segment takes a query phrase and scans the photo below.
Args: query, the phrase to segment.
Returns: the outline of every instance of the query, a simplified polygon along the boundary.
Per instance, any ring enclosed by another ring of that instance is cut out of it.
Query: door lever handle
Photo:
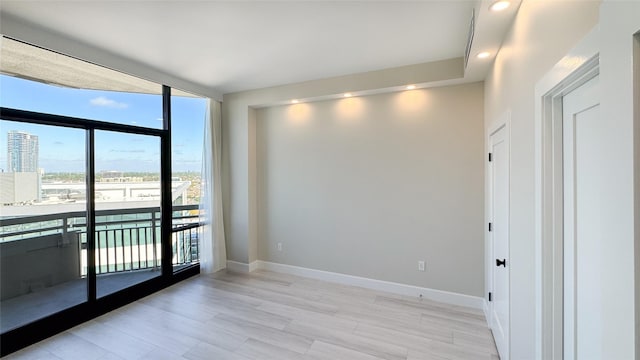
[[[506,259],[501,259],[503,260],[497,259],[496,260],[496,266],[502,266],[506,268]]]

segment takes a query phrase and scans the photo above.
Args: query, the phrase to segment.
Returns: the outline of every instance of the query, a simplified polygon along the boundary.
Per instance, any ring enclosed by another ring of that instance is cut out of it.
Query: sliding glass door
[[[162,275],[161,196],[161,181],[160,137],[107,131],[95,131],[94,157],[95,169],[94,173],[95,183],[94,193],[95,211],[95,261],[97,297],[102,297],[136,284]]]
[[[0,294],[1,332],[4,333],[87,301],[86,252],[86,154],[86,130],[0,120],[1,137],[0,148],[6,149],[6,158],[0,174],[0,213],[2,217],[0,228]]]
[[[149,280],[172,274],[170,263],[164,264],[163,231],[164,214],[171,214],[170,206],[163,212],[163,201],[171,200],[172,192],[164,192],[161,185],[169,176],[169,169],[161,158],[162,142],[168,143],[168,137],[160,130],[116,126],[109,130],[111,125],[82,119],[62,117],[2,108],[0,145],[7,149],[6,168],[0,172],[0,258],[2,280],[0,284],[1,328],[3,334],[69,308],[105,297]],[[44,122],[55,122],[59,125],[43,125]]]

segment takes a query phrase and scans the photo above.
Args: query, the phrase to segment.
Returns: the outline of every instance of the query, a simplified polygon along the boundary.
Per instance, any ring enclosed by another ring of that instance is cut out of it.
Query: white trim
[[[493,120],[488,127],[487,137],[489,137],[502,128],[506,126],[510,130],[511,118],[511,109],[507,109],[506,111],[502,113],[499,117]],[[510,137],[510,131],[507,135]],[[509,154],[510,156],[510,151]]]
[[[485,300],[483,297],[483,307],[482,309],[484,313],[485,317],[487,320],[488,323],[490,318],[489,307],[489,303],[486,298]]]
[[[226,266],[227,270],[228,270],[241,273],[247,273],[252,272],[258,269],[259,267],[259,261],[255,261],[249,264],[231,260],[227,260]]]
[[[445,291],[392,282],[373,279],[338,273],[295,266],[258,260],[256,268],[277,272],[295,275],[352,286],[357,286],[370,289],[419,298],[420,294],[424,298],[453,305],[469,307],[482,310],[485,306],[485,302],[484,298]]]
[[[250,272],[250,268],[249,264],[230,260],[227,260],[227,270],[233,271],[235,272],[246,273]]]
[[[561,131],[553,119],[558,117],[558,102],[562,95],[576,86],[577,75],[581,75],[584,68],[589,69],[589,62],[597,61],[599,50],[599,28],[596,26],[536,84],[535,91],[535,198],[535,241],[536,337],[535,341],[536,359],[550,359],[561,358],[562,332],[557,329],[562,324],[561,299],[557,298],[562,294],[562,279],[558,279],[558,273],[561,277],[562,252],[558,248],[558,236],[562,237],[560,224],[554,224],[554,218],[558,213],[560,188],[554,184],[554,178],[558,176],[558,161],[562,160],[557,148],[558,144],[554,140]]]
[[[252,272],[259,269],[261,261],[258,261],[258,260],[249,264],[249,272]]]

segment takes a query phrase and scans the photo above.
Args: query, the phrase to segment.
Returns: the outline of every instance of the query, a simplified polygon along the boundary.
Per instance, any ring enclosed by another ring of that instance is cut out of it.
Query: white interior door
[[[603,359],[601,344],[601,291],[600,260],[599,255],[606,238],[602,231],[605,227],[601,222],[599,201],[601,196],[598,190],[604,185],[599,183],[599,171],[600,135],[599,126],[603,125],[599,117],[599,77],[596,76],[568,94],[563,97],[563,209],[564,221],[563,248],[563,348],[565,360],[584,359]]]
[[[489,272],[492,300],[490,304],[490,321],[491,327],[501,360],[509,360],[509,327],[510,311],[509,278],[510,259],[509,253],[509,135],[505,124],[490,135],[489,141],[491,156],[491,160],[489,164],[490,200],[490,230],[489,241],[490,245]]]

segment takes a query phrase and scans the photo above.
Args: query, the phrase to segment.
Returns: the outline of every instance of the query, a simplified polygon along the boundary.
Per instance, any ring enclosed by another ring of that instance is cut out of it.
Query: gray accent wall
[[[257,235],[258,259],[268,261],[478,296],[484,293],[484,194],[483,83],[458,85],[256,109]],[[419,260],[426,260],[426,272],[418,271]],[[277,250],[277,243],[282,243],[282,251]]]
[[[320,99],[335,98],[339,94],[349,91],[360,94],[365,93],[396,90],[410,84],[428,84],[433,87],[463,83],[463,58],[445,60],[336,77],[229,94],[224,95],[222,106],[222,181],[225,233],[227,245],[227,260],[253,265],[257,259],[257,234],[257,159],[255,130],[256,124],[256,111],[261,108],[281,104],[290,103],[291,99]]]

